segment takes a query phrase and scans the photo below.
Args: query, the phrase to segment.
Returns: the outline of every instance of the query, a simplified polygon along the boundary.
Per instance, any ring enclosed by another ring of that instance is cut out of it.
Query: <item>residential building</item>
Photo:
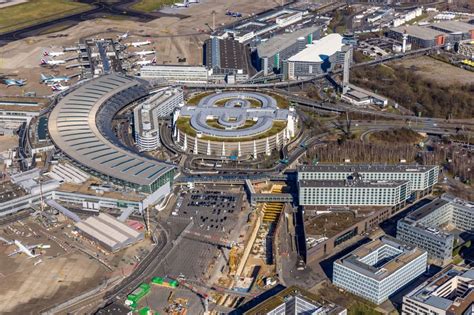
[[[352,252],[335,261],[333,271],[333,284],[345,290],[379,305],[389,298],[392,294],[396,292],[425,272],[427,264],[427,255],[425,251],[413,246],[409,245],[391,237],[386,236],[361,246]]]
[[[463,315],[472,314],[473,310],[474,296],[474,270],[457,266],[450,266],[417,287],[403,297],[402,314],[407,315],[453,315],[458,314]]]
[[[423,206],[397,222],[397,238],[403,241],[426,250],[430,259],[435,263],[441,265],[445,265],[451,262],[454,240],[454,236],[450,233],[442,230],[441,227],[449,225],[458,230],[465,231],[472,231],[474,228],[474,204],[460,199],[454,198],[448,195],[444,195]]]

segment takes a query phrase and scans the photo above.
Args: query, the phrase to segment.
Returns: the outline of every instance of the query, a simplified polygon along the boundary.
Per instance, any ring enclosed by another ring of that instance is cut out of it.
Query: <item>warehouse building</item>
[[[369,181],[375,180],[380,181],[408,180],[410,183],[410,191],[414,191],[419,196],[423,196],[431,192],[433,186],[438,182],[439,166],[398,164],[400,165],[364,164],[319,164],[317,165],[303,165],[298,168],[298,181],[305,180],[345,180],[354,173],[358,174],[362,180]]]
[[[443,32],[447,34],[447,42],[451,43],[458,42],[462,40],[474,40],[474,25],[467,23],[459,21],[443,21],[435,23],[429,25],[430,28],[436,30]]]
[[[441,315],[464,314],[472,314],[474,309],[473,300],[474,302],[474,270],[457,266],[452,266],[442,271],[430,279],[426,281],[403,297],[402,314],[408,315],[431,314]]]
[[[426,250],[430,259],[435,263],[443,266],[451,262],[454,243],[454,235],[448,232],[443,231],[440,227],[449,225],[460,231],[471,232],[474,228],[474,204],[448,195],[444,195],[411,213],[406,217],[398,221],[397,226],[397,238],[403,241]]]
[[[330,34],[314,42],[298,53],[284,61],[284,74],[286,78],[291,80],[323,74],[334,69],[336,65],[343,65],[345,53],[350,50],[350,46],[346,46],[343,41],[343,37],[339,34],[335,33],[334,34]],[[348,47],[345,49],[342,47]]]
[[[378,305],[384,302],[394,293],[425,272],[427,264],[427,255],[425,251],[399,241],[391,237],[386,236],[361,246],[352,252],[335,261],[333,272],[333,284],[339,287],[374,303]]]
[[[257,70],[262,70],[265,76],[272,72],[279,73],[283,66],[283,61],[305,49],[307,45],[320,38],[321,30],[321,26],[312,26],[310,27],[304,28],[291,32],[280,34],[272,37],[258,45],[257,48],[252,55],[252,62]]]
[[[302,206],[392,206],[403,205],[410,196],[410,184],[408,180],[390,181],[376,181],[378,180],[363,181],[355,175],[349,175],[346,180],[305,180],[299,181],[299,204]]]
[[[138,242],[144,238],[144,234],[133,229],[109,215],[101,212],[98,216],[92,216],[83,221],[75,223],[75,227],[87,238],[95,242],[108,251],[115,252]]]
[[[179,88],[164,88],[134,108],[133,112],[134,122],[134,133],[136,144],[140,151],[150,151],[155,150],[160,146],[159,133],[159,119],[170,116],[176,108],[183,104],[183,91]]]
[[[401,42],[405,33],[408,36],[407,41],[414,47],[425,48],[444,45],[447,44],[454,44],[462,40],[470,40],[474,39],[474,25],[458,21],[442,21],[444,22],[435,23],[421,26],[417,25],[406,25],[393,28],[388,31],[387,36],[395,39]]]
[[[286,8],[279,8],[265,12],[265,13],[257,15],[249,19],[245,19],[221,30],[217,31],[212,35],[220,39],[233,39],[241,43],[247,43],[255,38],[259,38],[271,32],[275,32],[296,23],[303,21],[308,12],[284,7]]]

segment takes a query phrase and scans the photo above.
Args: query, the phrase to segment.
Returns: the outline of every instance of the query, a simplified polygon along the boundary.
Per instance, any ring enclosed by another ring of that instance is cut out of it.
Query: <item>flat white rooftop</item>
[[[293,62],[323,62],[327,57],[332,55],[341,50],[344,45],[342,40],[343,38],[340,34],[334,33],[335,34],[330,34],[324,37],[319,40],[313,42],[313,44],[307,45],[307,48],[295,55],[289,58],[288,61]]]

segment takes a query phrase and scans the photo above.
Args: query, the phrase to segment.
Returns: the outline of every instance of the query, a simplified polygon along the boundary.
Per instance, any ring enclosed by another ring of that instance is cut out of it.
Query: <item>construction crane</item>
[[[170,291],[170,293],[168,297],[168,302],[169,304],[173,303],[174,291]]]
[[[146,234],[145,232],[146,237],[147,237],[151,238],[152,234],[151,232],[150,217],[150,207],[152,206],[149,206],[145,208],[146,224]]]

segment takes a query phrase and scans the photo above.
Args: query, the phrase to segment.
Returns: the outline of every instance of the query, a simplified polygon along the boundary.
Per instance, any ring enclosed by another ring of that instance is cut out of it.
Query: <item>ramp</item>
[[[80,222],[81,220],[78,215],[72,212],[56,202],[56,201],[49,199],[47,201],[46,199],[46,204],[54,208],[60,212],[64,215],[69,218],[75,222]]]

